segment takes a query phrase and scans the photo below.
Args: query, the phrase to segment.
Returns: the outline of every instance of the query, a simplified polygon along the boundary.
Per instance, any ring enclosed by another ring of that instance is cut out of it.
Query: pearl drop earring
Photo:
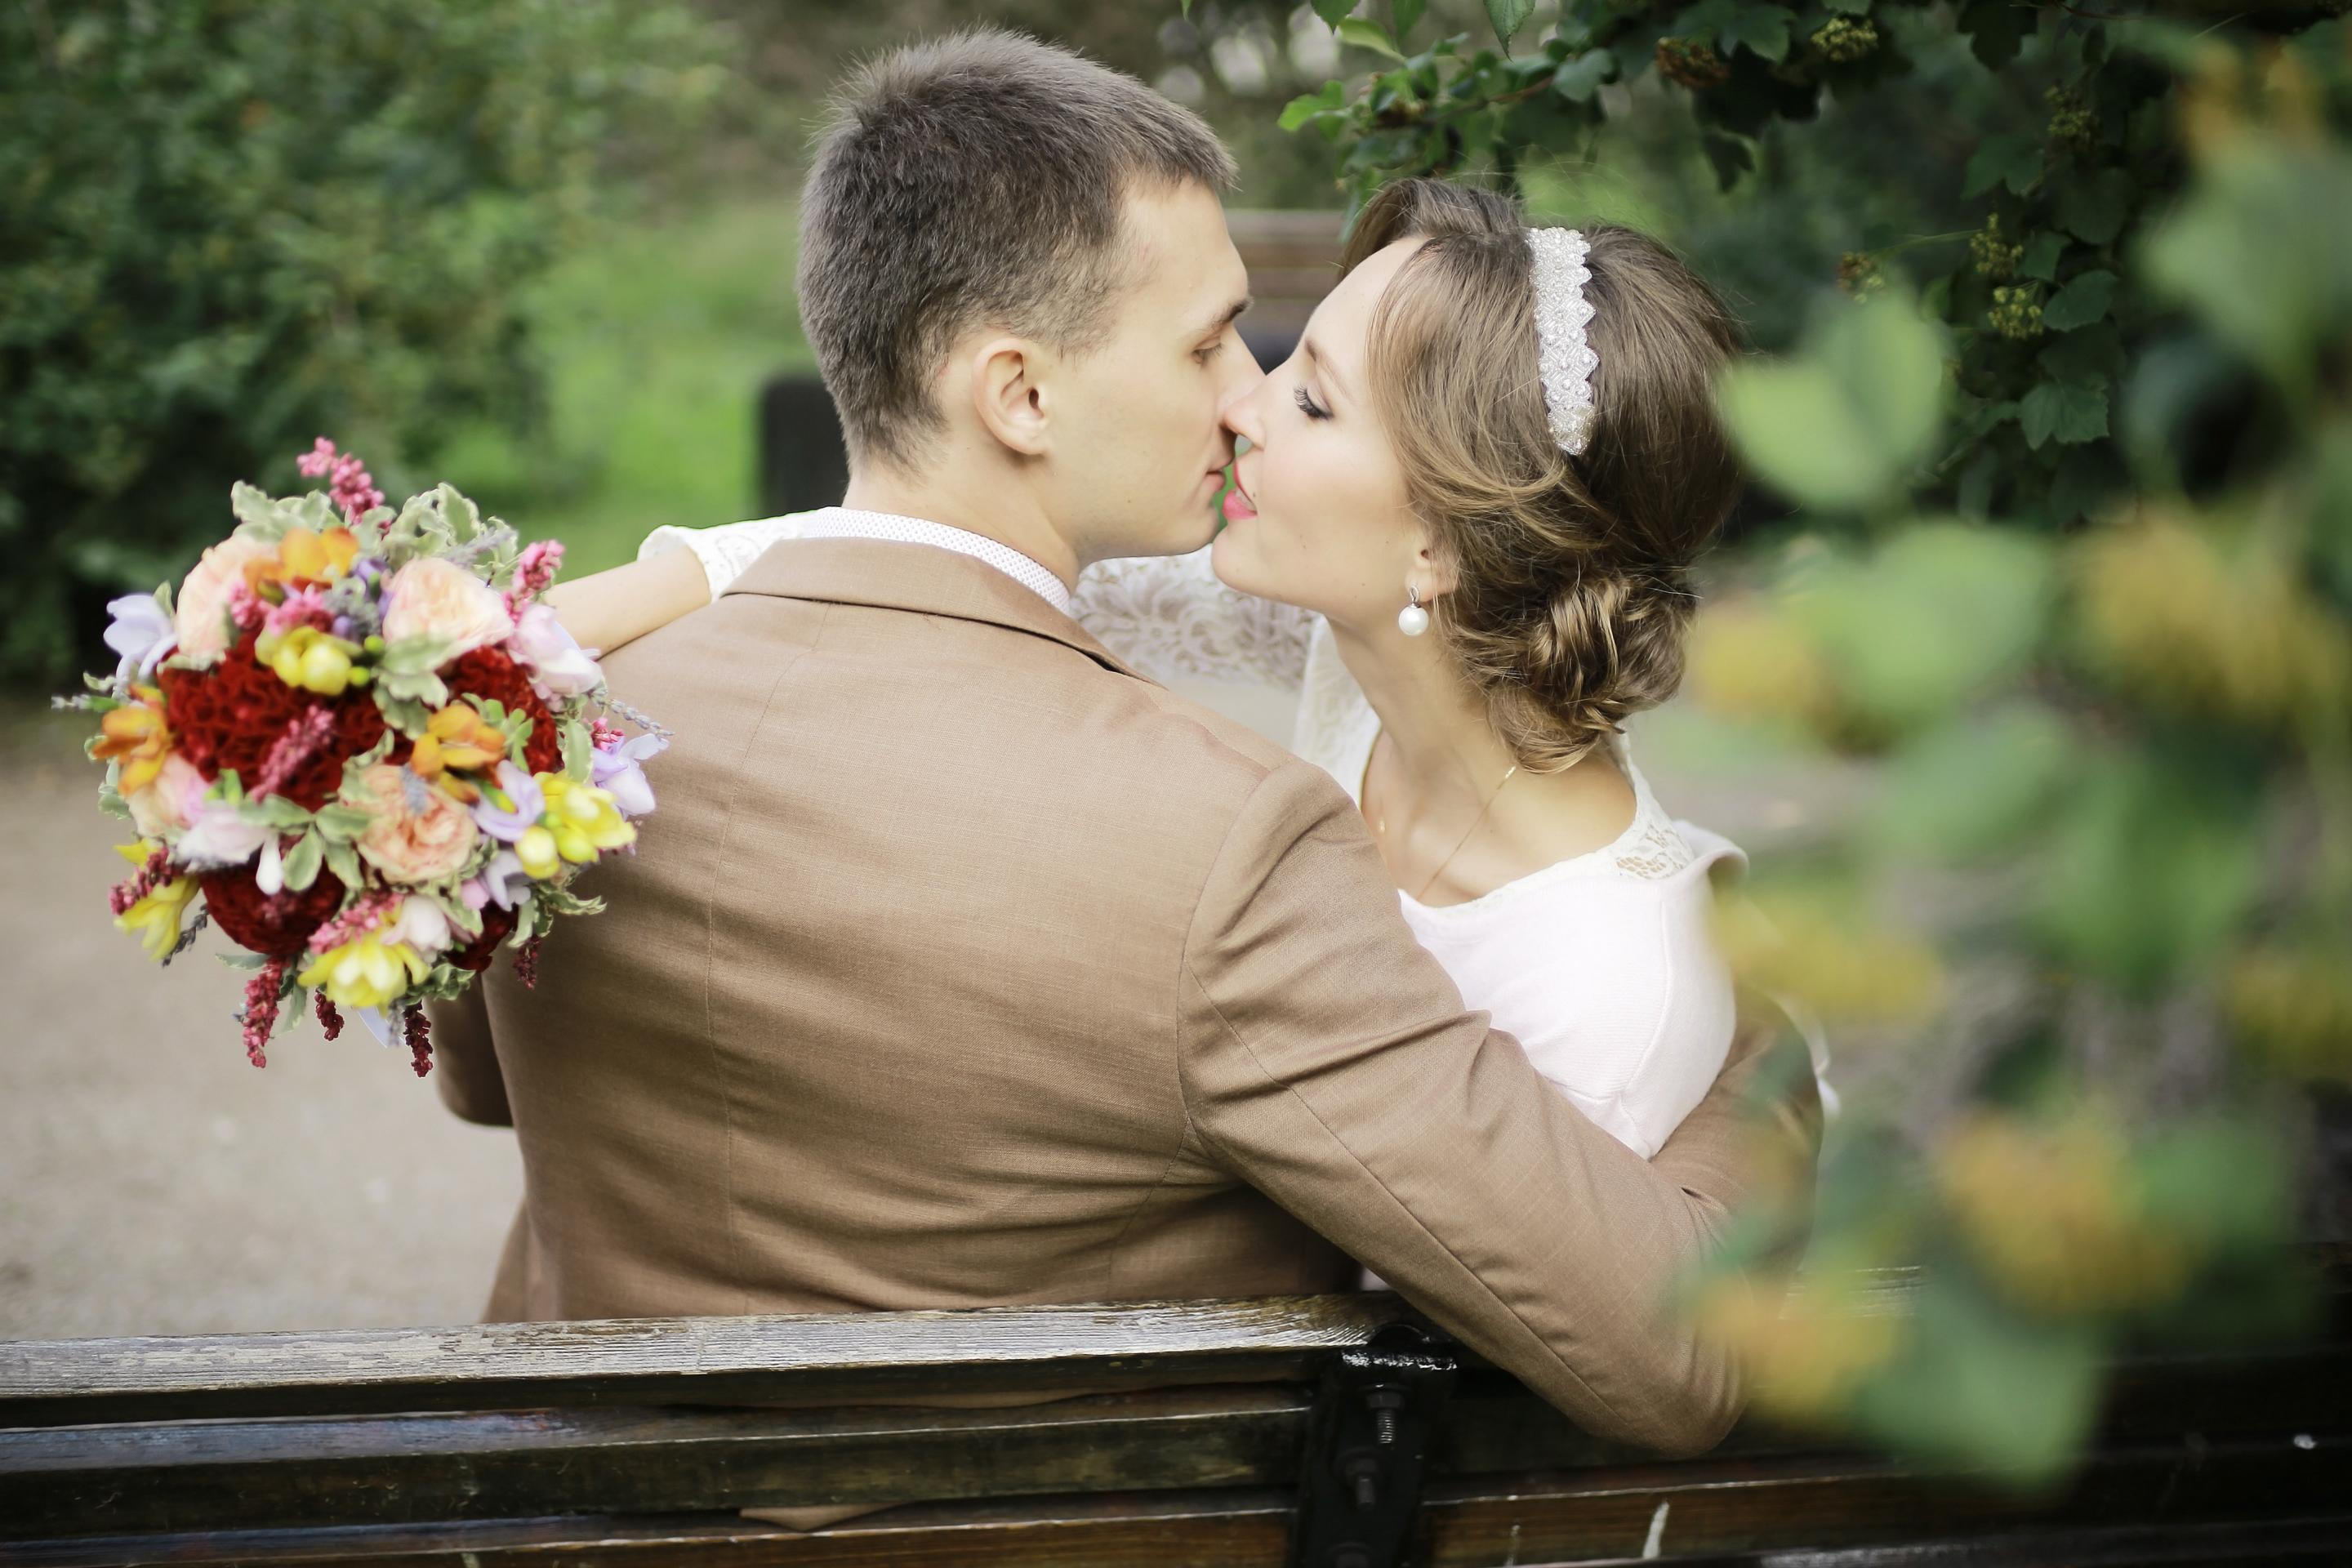
[[[1422,606],[1416,589],[1408,584],[1409,605],[1398,614],[1398,627],[1405,637],[1420,637],[1427,631],[1430,624],[1429,613]]]

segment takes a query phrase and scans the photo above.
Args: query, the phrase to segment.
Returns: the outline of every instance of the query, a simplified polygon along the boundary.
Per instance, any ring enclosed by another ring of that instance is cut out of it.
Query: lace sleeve
[[[1293,691],[1300,686],[1317,616],[1311,612],[1237,593],[1216,580],[1207,549],[1181,557],[1125,559],[1097,563],[1082,573],[1074,594],[1073,616],[1107,647],[1154,679],[1174,676],[1260,682]]]
[[[734,581],[773,543],[798,536],[803,520],[802,513],[700,529],[664,526],[649,533],[639,548],[636,558],[643,561],[683,547],[691,551],[702,563],[713,601],[725,593]]]

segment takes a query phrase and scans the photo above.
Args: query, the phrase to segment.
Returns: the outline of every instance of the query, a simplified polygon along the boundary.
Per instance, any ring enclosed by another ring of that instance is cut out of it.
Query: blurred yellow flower
[[[2225,553],[2211,532],[2174,515],[2158,513],[2092,533],[2077,549],[2077,587],[2083,630],[2092,659],[2116,684],[2150,701],[2190,713],[2291,731],[2352,700],[2352,629],[2332,615],[2277,553],[2255,543]]]
[[[158,884],[113,921],[117,930],[140,936],[148,957],[160,962],[168,957],[179,943],[185,910],[199,889],[194,877],[182,877]]]
[[[257,557],[243,565],[247,580],[257,592],[265,583],[288,587],[305,584],[325,585],[347,575],[359,552],[358,540],[348,528],[338,526],[319,533],[297,525],[281,536],[275,553]]]
[[[257,641],[255,654],[289,685],[329,697],[339,695],[354,681],[354,662],[362,650],[359,646],[311,626],[299,626],[280,634],[265,634]]]
[[[320,988],[337,1006],[359,1009],[381,1008],[426,979],[431,966],[416,949],[404,942],[383,942],[382,931],[371,931],[317,955],[298,978],[300,984]]]
[[[1747,1370],[1754,1407],[1784,1421],[1809,1426],[1828,1421],[1868,1376],[1893,1358],[1902,1343],[1903,1320],[1871,1299],[1860,1274],[1846,1272],[1808,1276],[1784,1291],[1741,1276],[1727,1276],[1706,1287],[1696,1307],[1696,1324],[1700,1334],[1730,1351]]]
[[[1691,692],[1704,704],[1731,716],[1790,720],[1817,726],[1832,706],[1833,681],[1816,641],[1789,618],[1750,599],[1711,606],[1698,616],[1692,632],[1686,668]]]
[[[611,793],[556,773],[537,774],[545,795],[546,810],[541,820],[562,858],[581,865],[594,860],[599,852],[621,847],[635,842],[637,831],[621,815]],[[528,871],[532,858],[518,846]]]
[[[477,772],[494,768],[506,752],[504,733],[488,724],[472,703],[458,700],[437,710],[428,721],[425,733],[415,742],[408,767],[460,801],[469,803],[480,796],[478,786],[456,775],[458,771]]]
[[[2051,1124],[2032,1124],[2007,1113],[1987,1111],[1958,1129],[1937,1152],[1937,1187],[1960,1234],[1998,1289],[2021,1307],[2060,1317],[2092,1315],[2158,1304],[2176,1296],[2187,1282],[2191,1260],[2179,1238],[2166,1234],[2137,1200],[2123,1139],[2109,1122],[2085,1112]]]
[[[1717,936],[1740,984],[1766,994],[1792,997],[1830,1021],[1875,1024],[1916,1021],[1930,1015],[1943,995],[1943,966],[1930,945],[1865,918],[1860,910],[1835,910],[1821,899],[1762,895],[1723,900],[1717,910]]]
[[[92,757],[121,763],[117,792],[127,798],[152,783],[163,768],[172,738],[165,721],[161,691],[153,688],[133,687],[134,700],[108,710],[100,719],[101,737],[91,751]]]
[[[2330,954],[2314,948],[2267,945],[2251,949],[2235,958],[2224,973],[2222,997],[2227,1015],[2241,1037],[2278,1066],[2293,1072],[2352,1076],[2352,972],[2341,953]]]

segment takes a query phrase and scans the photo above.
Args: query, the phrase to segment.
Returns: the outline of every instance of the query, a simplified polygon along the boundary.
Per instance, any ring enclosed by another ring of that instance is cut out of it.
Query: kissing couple
[[[1731,510],[1740,481],[1709,393],[1738,335],[1715,295],[1657,243],[1622,228],[1532,229],[1501,195],[1416,179],[1390,187],[1354,223],[1342,277],[1287,363],[1262,374],[1236,331],[1250,289],[1219,204],[1234,165],[1204,122],[1131,79],[1052,46],[983,29],[886,56],[845,90],[802,195],[798,300],[851,455],[843,505],[782,520],[656,534],[637,563],[556,590],[564,624],[609,657],[611,689],[676,725],[644,854],[598,872],[608,911],[546,952],[538,991],[500,973],[436,1014],[443,1094],[460,1117],[517,1131],[527,1184],[488,1309],[493,1320],[872,1310],[1315,1293],[1377,1279],[1595,1434],[1670,1453],[1712,1447],[1741,1410],[1739,1369],[1671,1310],[1674,1287],[1766,1190],[1810,1189],[1820,1101],[1787,1031],[1741,1009],[1711,932],[1712,889],[1739,851],[1664,813],[1618,728],[1675,689],[1693,608],[1690,565]],[[1295,755],[1159,684],[1181,672],[1266,679],[1302,692]]]

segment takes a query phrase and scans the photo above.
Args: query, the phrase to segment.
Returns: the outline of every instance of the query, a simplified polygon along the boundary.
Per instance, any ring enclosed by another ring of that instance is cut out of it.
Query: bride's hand
[[[692,550],[679,549],[552,586],[546,597],[563,626],[581,645],[605,654],[708,604],[712,600],[704,569]]]

